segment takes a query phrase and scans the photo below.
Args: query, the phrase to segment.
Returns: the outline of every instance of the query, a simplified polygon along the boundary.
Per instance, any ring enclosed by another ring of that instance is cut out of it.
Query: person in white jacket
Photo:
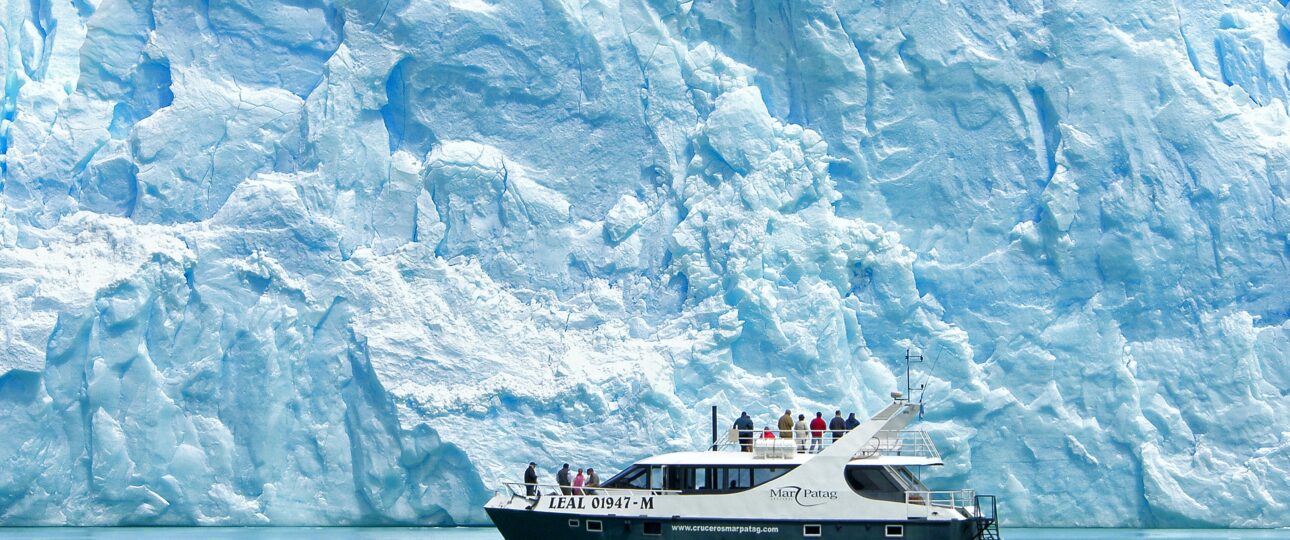
[[[793,433],[793,437],[796,442],[797,449],[797,453],[806,453],[806,442],[808,435],[808,425],[803,414],[799,414],[797,422],[794,424]]]

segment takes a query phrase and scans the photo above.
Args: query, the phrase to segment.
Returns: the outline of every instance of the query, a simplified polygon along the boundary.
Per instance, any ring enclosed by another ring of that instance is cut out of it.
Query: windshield
[[[626,469],[601,485],[608,488],[633,489],[646,489],[649,485],[648,468],[640,465],[635,465]]]

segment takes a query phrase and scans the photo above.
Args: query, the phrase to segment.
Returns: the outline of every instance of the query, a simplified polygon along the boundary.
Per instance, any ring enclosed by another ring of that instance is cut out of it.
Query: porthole
[[[904,530],[903,525],[885,525],[885,536],[888,538],[904,538]]]
[[[803,537],[820,537],[822,534],[822,529],[821,525],[815,524],[808,524],[803,526]]]
[[[662,526],[660,522],[645,522],[643,525],[643,533],[648,536],[662,536]]]
[[[603,525],[601,521],[597,520],[586,520],[586,530],[590,532],[603,532]]]
[[[568,526],[571,528],[575,528],[579,527],[580,523],[578,519],[569,519],[568,522]]]

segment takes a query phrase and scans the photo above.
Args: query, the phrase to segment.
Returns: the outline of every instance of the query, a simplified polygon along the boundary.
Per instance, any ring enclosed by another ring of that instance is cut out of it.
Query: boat
[[[753,439],[751,452],[742,450],[736,431],[719,443],[714,424],[713,444],[701,451],[666,453],[637,461],[598,487],[575,492],[567,486],[507,482],[484,507],[505,540],[595,539],[599,540],[652,539],[867,539],[970,540],[999,539],[996,498],[966,489],[947,491],[929,490],[920,479],[921,467],[944,465],[940,453],[926,432],[905,429],[912,420],[921,417],[923,405],[893,391],[891,404],[835,440],[826,432],[827,445],[816,453],[802,452],[792,439]]]

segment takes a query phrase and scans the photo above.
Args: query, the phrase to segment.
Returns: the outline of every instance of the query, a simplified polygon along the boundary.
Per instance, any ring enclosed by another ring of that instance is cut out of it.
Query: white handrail
[[[571,496],[625,495],[661,495],[680,494],[681,490],[646,489],[636,488],[612,488],[596,486],[592,487],[584,486],[579,488],[571,485],[567,486],[562,486],[558,484],[511,482],[503,482],[503,486],[507,488],[513,497],[527,497],[527,487],[534,487],[536,492],[540,495]],[[570,494],[566,495],[562,492],[562,488],[570,489]],[[574,490],[578,490],[582,492],[574,495]],[[548,488],[549,492],[543,492],[543,488]]]
[[[855,455],[853,459],[866,459],[876,457],[887,457],[892,456],[928,458],[940,461],[940,455],[938,450],[928,434],[924,431],[916,430],[902,430],[900,431],[880,431]]]
[[[750,431],[753,435],[747,439],[751,448],[760,445],[770,444],[769,441],[794,441],[797,447],[794,453],[805,454],[810,452],[813,438],[809,430],[803,437],[798,431],[792,431],[788,437],[781,436],[782,431],[778,429],[770,430],[776,435],[774,439],[763,438],[764,429]],[[726,437],[720,438],[716,444],[716,451],[742,451],[742,442],[734,433],[728,433]],[[820,442],[820,448],[828,447],[842,438],[833,436],[834,430],[827,429],[822,431],[821,436],[817,438]],[[704,449],[712,449],[712,443],[704,444]],[[838,430],[848,433],[852,430]],[[738,430],[732,429],[728,432],[737,432]]]
[[[934,509],[946,509],[961,512],[966,516],[972,514],[972,508],[975,504],[975,491],[970,489],[947,491],[915,490],[905,492],[906,511],[909,518],[915,518],[926,519]]]

